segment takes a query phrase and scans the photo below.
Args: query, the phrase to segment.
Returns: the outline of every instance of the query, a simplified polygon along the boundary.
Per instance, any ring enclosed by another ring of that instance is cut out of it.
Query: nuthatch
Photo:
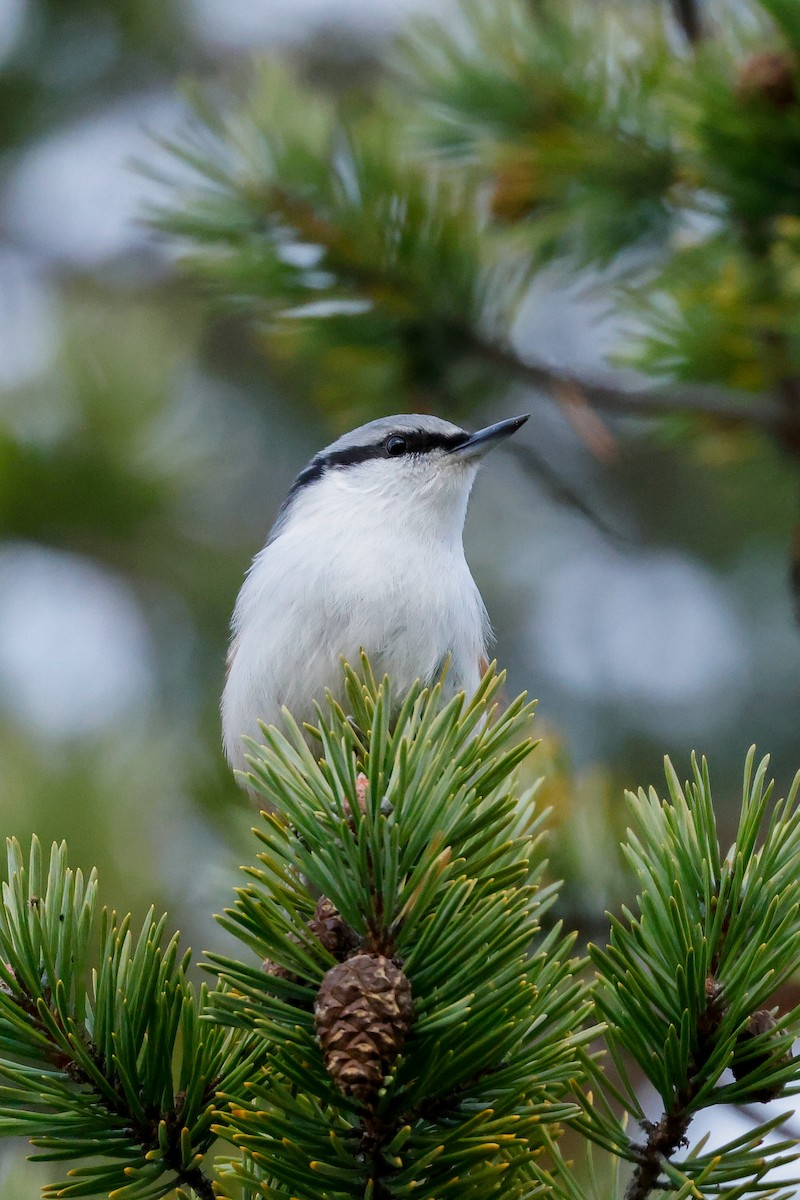
[[[469,494],[483,454],[520,428],[527,416],[505,420],[472,434],[442,419],[425,415],[401,415],[375,420],[348,433],[317,454],[295,479],[263,549],[257,554],[239,594],[233,615],[227,679],[222,699],[223,744],[232,767],[246,770],[243,734],[259,739],[258,721],[277,725],[284,705],[300,723],[314,719],[313,701],[323,701],[326,689],[341,694],[343,658],[355,665],[363,648],[378,679],[386,672],[399,696],[418,678],[432,683],[449,661],[445,684],[448,694],[475,692],[481,677],[490,630],[485,606],[465,560],[462,536]]]

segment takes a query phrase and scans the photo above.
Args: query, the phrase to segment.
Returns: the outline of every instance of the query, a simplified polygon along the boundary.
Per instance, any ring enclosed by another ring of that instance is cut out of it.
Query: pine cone
[[[330,900],[323,896],[318,901],[313,915],[308,924],[309,929],[333,956],[341,961],[359,945],[359,939],[355,932],[348,926]],[[283,966],[264,958],[261,968],[267,975],[297,983],[303,982],[300,976]],[[301,939],[293,933],[288,933],[288,939],[297,945],[301,945]]]
[[[797,61],[791,52],[764,51],[751,55],[740,64],[737,73],[737,92],[741,100],[761,99],[777,109],[787,108],[797,100]]]
[[[293,983],[303,983],[301,977],[284,966],[265,958],[262,962],[261,967],[262,971],[269,976],[286,980]],[[297,945],[301,944],[300,937],[290,932],[287,939]]]
[[[309,923],[309,929],[326,949],[339,961],[344,960],[359,944],[358,936],[343,919],[341,915],[329,899],[324,896],[318,900],[314,914]]]
[[[737,1039],[736,1050],[743,1049],[757,1036],[772,1031],[776,1026],[776,1022],[770,1011],[762,1009],[752,1013],[747,1025]],[[737,1082],[744,1079],[750,1074],[768,1061],[768,1049],[765,1054],[756,1058],[751,1058],[744,1062],[738,1061],[738,1054],[735,1054],[730,1068]],[[783,1090],[783,1085],[752,1092],[752,1101],[765,1103],[778,1098]],[[787,1064],[793,1060],[790,1051],[778,1062]]]
[[[297,983],[302,982],[300,977],[283,966],[266,958],[262,962],[261,967],[262,971],[268,976],[276,978],[284,979],[290,982]]]
[[[516,222],[529,216],[536,206],[538,199],[538,187],[533,164],[529,162],[508,162],[498,171],[490,201],[492,215],[497,221]]]
[[[399,1053],[413,1018],[413,1007],[410,983],[402,971],[392,960],[383,956],[361,953],[337,965],[327,972],[320,987],[315,1005],[316,1030],[327,1070],[339,1090],[366,1103],[375,1097],[387,1072]]]

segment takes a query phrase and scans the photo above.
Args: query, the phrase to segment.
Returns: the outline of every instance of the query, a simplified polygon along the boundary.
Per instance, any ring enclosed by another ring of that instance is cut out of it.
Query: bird
[[[221,711],[224,753],[235,772],[247,772],[245,736],[259,741],[259,724],[280,726],[284,705],[299,724],[314,721],[314,702],[324,702],[326,691],[343,696],[342,659],[356,665],[365,651],[377,678],[389,674],[394,694],[400,697],[417,679],[432,684],[447,667],[444,694],[475,693],[485,667],[491,631],[485,605],[465,559],[462,536],[470,490],[484,455],[523,426],[528,415],[503,420],[472,433],[434,415],[406,414],[378,418],[353,430],[318,452],[294,479],[264,546],[254,559],[235,602]]]

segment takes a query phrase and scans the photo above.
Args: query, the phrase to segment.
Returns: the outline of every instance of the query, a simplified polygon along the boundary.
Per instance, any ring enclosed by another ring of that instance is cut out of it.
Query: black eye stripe
[[[418,430],[414,431],[398,431],[385,436],[378,442],[332,451],[316,456],[301,475],[311,474],[311,478],[316,478],[328,467],[346,467],[374,459],[394,457],[387,449],[389,443],[396,438],[405,442],[405,454],[421,454],[437,450],[451,450],[465,442],[470,435],[461,431],[451,434]]]

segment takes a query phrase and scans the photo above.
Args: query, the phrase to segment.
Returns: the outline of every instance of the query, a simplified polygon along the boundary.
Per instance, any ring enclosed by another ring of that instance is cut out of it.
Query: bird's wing
[[[225,668],[225,682],[227,683],[238,650],[239,638],[237,634],[232,640],[227,653]]]

